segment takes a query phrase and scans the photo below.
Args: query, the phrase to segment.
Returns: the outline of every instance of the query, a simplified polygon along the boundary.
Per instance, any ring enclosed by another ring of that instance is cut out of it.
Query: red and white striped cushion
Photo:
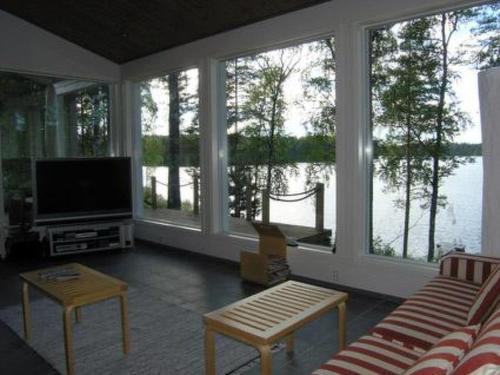
[[[318,370],[314,371],[312,375],[394,375],[403,373],[405,369],[409,368],[419,357],[421,353],[380,338],[369,336],[364,336],[344,350],[335,355],[333,358],[321,366]]]
[[[474,343],[471,349],[457,366],[452,375],[481,375],[500,374],[500,309],[499,307],[484,324],[477,339]]]
[[[454,252],[443,257],[440,262],[440,275],[445,276],[452,277],[472,282],[481,285],[488,277],[491,271],[500,264],[500,258],[488,257],[478,255]]]
[[[468,324],[476,324],[484,322],[495,308],[500,300],[500,267],[497,267],[494,272],[492,272],[477,294],[477,297],[468,314]]]
[[[404,346],[421,351],[427,351],[442,337],[455,330],[466,325],[468,312],[475,300],[479,286],[469,282],[446,277],[438,276],[431,281],[420,291],[414,295],[379,323],[372,331],[373,335],[397,342]]]
[[[426,353],[403,374],[408,375],[450,375],[456,365],[470,349],[475,339],[480,325],[476,325],[458,329],[442,338],[435,346]]]

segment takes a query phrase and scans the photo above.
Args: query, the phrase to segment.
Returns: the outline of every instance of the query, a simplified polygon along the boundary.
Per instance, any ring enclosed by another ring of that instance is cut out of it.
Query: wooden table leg
[[[215,354],[215,334],[209,327],[205,327],[205,337],[204,341],[205,347],[205,375],[215,375],[216,371]]]
[[[63,315],[64,337],[65,350],[66,358],[66,371],[67,375],[74,375],[74,358],[72,342],[72,312],[73,308],[70,306],[64,308]]]
[[[345,347],[345,306],[346,308],[345,302],[343,302],[338,305],[338,340],[339,350],[343,350]]]
[[[294,332],[287,337],[287,353],[289,353],[289,354],[294,352]]]
[[[25,340],[29,342],[31,339],[31,329],[30,312],[29,291],[29,287],[28,283],[24,282],[23,281],[22,290],[23,315],[24,333]]]
[[[272,362],[271,349],[269,345],[263,345],[258,347],[259,353],[260,351],[261,363],[261,375],[271,375],[272,373]]]
[[[129,331],[128,326],[128,308],[127,295],[126,293],[122,293],[119,298],[120,298],[121,314],[122,335],[123,345],[123,350],[124,354],[125,354],[129,353],[130,347],[128,331]]]
[[[76,307],[75,310],[75,319],[76,323],[80,323],[81,321],[81,307]]]

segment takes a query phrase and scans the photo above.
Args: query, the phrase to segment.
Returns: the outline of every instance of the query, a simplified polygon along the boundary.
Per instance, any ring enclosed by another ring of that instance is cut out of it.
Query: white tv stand
[[[134,243],[133,223],[130,221],[114,221],[110,222],[96,222],[49,226],[45,227],[45,234],[48,238],[51,256],[100,251],[112,249],[121,249],[133,247]]]

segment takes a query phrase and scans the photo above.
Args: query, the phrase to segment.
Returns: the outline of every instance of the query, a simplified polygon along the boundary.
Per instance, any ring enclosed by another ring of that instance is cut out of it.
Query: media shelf
[[[51,256],[107,250],[112,249],[129,248],[133,246],[133,223],[126,221],[121,222],[109,222],[87,223],[46,227],[49,243]]]

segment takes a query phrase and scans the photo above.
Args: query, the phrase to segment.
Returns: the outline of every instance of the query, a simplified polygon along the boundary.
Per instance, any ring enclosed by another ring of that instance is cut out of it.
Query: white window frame
[[[218,92],[217,97],[219,98],[218,111],[222,111],[222,117],[217,118],[222,126],[219,126],[218,136],[220,148],[219,150],[220,160],[219,172],[222,177],[222,189],[218,189],[220,196],[221,205],[220,206],[221,216],[219,220],[221,230],[219,232],[229,237],[246,239],[257,240],[258,236],[245,233],[236,232],[230,230],[229,225],[228,186],[229,182],[227,172],[228,165],[227,132],[226,102],[225,81],[225,65],[228,60],[258,55],[264,53],[315,42],[332,37],[335,41],[335,50],[337,53],[337,40],[334,30],[329,32],[318,34],[308,37],[295,39],[287,42],[274,44],[265,48],[241,51],[236,54],[231,54],[221,57],[216,60],[218,64],[217,71]],[[299,248],[330,253],[332,252],[332,246],[317,245],[299,242]],[[338,226],[337,208],[335,213],[335,231],[331,234],[335,237]],[[336,174],[336,184],[335,188],[336,194],[336,207],[338,207],[338,196],[337,192],[338,174]],[[338,99],[337,92],[337,83],[335,86],[335,92],[336,104]],[[336,70],[336,84],[338,75]],[[337,126],[336,135],[338,130]],[[335,147],[335,153],[337,152]]]
[[[359,87],[362,93],[360,103],[363,103],[361,112],[363,125],[363,157],[364,161],[363,170],[363,186],[364,192],[363,207],[363,211],[365,219],[363,225],[364,240],[362,250],[357,258],[373,261],[377,263],[391,263],[429,268],[438,268],[438,263],[425,262],[409,259],[403,259],[399,257],[387,257],[370,253],[370,237],[374,234],[369,232],[370,218],[369,212],[372,199],[369,188],[371,176],[370,167],[373,160],[373,141],[371,125],[371,96],[370,73],[371,66],[370,55],[370,31],[382,27],[416,19],[441,13],[476,7],[490,3],[492,2],[488,0],[482,0],[480,1],[466,1],[461,4],[442,7],[433,7],[429,10],[413,13],[405,13],[397,17],[383,18],[358,25],[359,30],[362,34],[362,52],[358,62],[361,66],[363,81]],[[483,246],[481,246],[481,250],[478,255],[484,254]]]
[[[124,108],[124,117],[129,121],[125,121],[127,130],[131,130],[124,137],[124,144],[131,145],[126,152],[132,157],[133,171],[133,193],[135,202],[134,207],[134,220],[139,222],[150,223],[157,225],[176,227],[201,232],[204,226],[204,215],[203,182],[202,157],[203,153],[202,148],[202,141],[201,76],[201,65],[188,65],[190,66],[178,67],[124,82],[123,94]],[[166,76],[173,73],[182,72],[193,69],[197,69],[199,78],[198,83],[198,100],[199,104],[198,108],[200,119],[200,169],[202,170],[200,181],[201,198],[200,215],[200,226],[193,226],[183,223],[179,223],[169,219],[157,220],[150,218],[144,216],[144,209],[143,166],[142,139],[142,110],[140,88],[140,83],[146,81]]]

